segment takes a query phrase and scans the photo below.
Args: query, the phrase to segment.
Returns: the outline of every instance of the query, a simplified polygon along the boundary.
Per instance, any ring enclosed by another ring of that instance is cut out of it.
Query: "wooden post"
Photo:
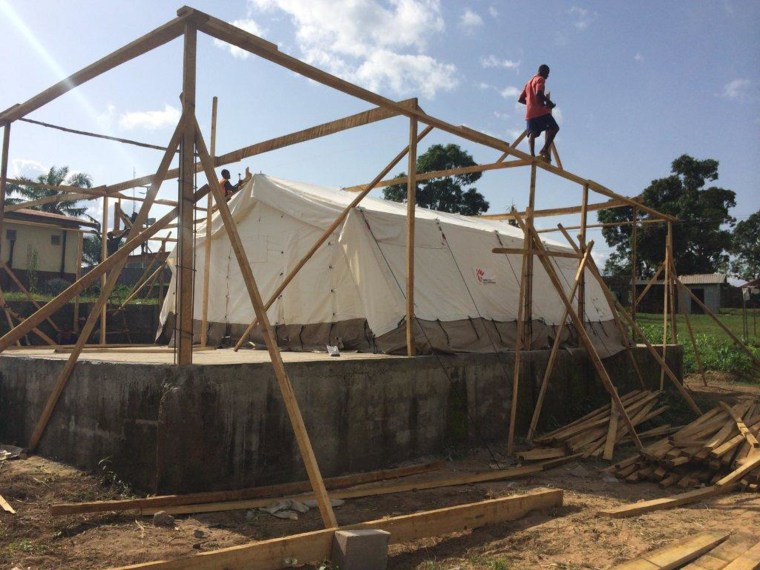
[[[519,380],[521,369],[521,354],[523,341],[525,322],[525,302],[527,282],[526,276],[528,269],[528,258],[532,255],[532,251],[526,242],[524,243],[520,277],[519,282],[517,325],[515,344],[515,350],[513,375],[512,384],[512,396],[510,410],[507,450],[507,455],[512,456],[514,452],[514,440],[518,402],[519,392]],[[526,240],[530,238],[526,234]]]
[[[580,223],[581,227],[580,234],[580,252],[584,253],[586,247],[587,229],[587,220],[588,206],[589,188],[587,183],[583,188],[582,200],[581,219]],[[581,272],[578,293],[578,312],[582,321],[585,322],[585,297],[585,274]]]
[[[689,315],[685,303],[679,303],[680,309],[685,321],[696,360],[698,366],[698,370],[702,378],[704,386],[708,385],[702,360],[698,350],[694,333],[691,324]]]
[[[671,321],[671,340],[673,344],[677,344],[677,321],[676,317],[677,313],[677,307],[676,288],[674,282],[675,277],[677,276],[673,248],[673,232],[672,223],[668,222],[667,238],[668,256],[670,260],[671,278],[669,284],[669,289],[670,299],[669,304],[670,308],[670,312],[669,316]]]
[[[670,230],[670,224],[668,224],[668,231],[666,236],[664,268],[663,293],[663,312],[662,349],[662,360],[665,361],[666,357],[668,340],[669,306],[670,295],[669,290],[671,275],[670,267],[671,267],[669,242]],[[660,375],[660,390],[664,390],[664,382],[665,370],[661,368]]]
[[[543,266],[558,295],[568,312],[590,359],[605,387],[612,397],[620,413],[623,418],[631,436],[638,449],[643,448],[634,426],[621,401],[616,389],[584,327],[570,301],[565,294],[561,283],[553,266],[547,256],[539,256],[539,260]],[[528,232],[533,240],[534,247],[540,251],[545,251],[544,246],[534,228],[529,228],[520,216],[516,216],[516,220],[524,232]]]
[[[79,231],[78,234],[76,259],[75,274],[75,281],[79,280],[81,276],[81,270],[83,254],[83,232]],[[75,298],[73,313],[73,323],[72,330],[75,334],[79,334],[79,322],[80,296],[78,293]]]
[[[532,311],[533,289],[533,269],[534,265],[533,246],[533,241],[530,236],[530,230],[533,228],[534,220],[533,212],[535,208],[536,181],[537,171],[535,160],[531,165],[529,197],[525,220],[527,231],[524,230],[524,238],[526,242],[523,246],[528,249],[526,270],[523,275],[526,282],[524,301],[525,308],[524,313],[525,326],[524,331],[523,345],[530,351],[532,344]]]
[[[556,333],[555,338],[539,392],[527,436],[528,441],[532,440],[538,423],[549,382],[557,357],[561,340],[569,313],[566,308]],[[580,278],[584,273],[593,245],[593,241],[588,244],[579,264],[569,298],[571,303],[579,289],[580,283]]]
[[[101,257],[104,261],[108,256],[108,225],[109,221],[108,200],[108,196],[103,196],[102,216],[101,239]],[[101,309],[100,320],[100,326],[99,343],[104,346],[107,341],[107,310],[108,304],[106,300]],[[107,274],[104,273],[101,278],[101,290],[105,289],[107,278]]]
[[[416,190],[417,129],[417,117],[411,117],[409,125],[408,179],[407,186],[407,253],[406,304],[406,334],[407,356],[415,356],[414,331],[415,314],[414,307],[414,270],[415,224]]]
[[[208,338],[208,315],[209,293],[211,249],[211,231],[213,208],[213,202],[212,195],[210,192],[207,199],[204,251],[204,270],[203,279],[201,333],[200,342],[201,346],[207,346]],[[218,97],[214,96],[212,100],[211,132],[210,139],[210,155],[213,161],[216,155],[216,134],[218,102]]]
[[[632,218],[631,249],[631,314],[632,318],[636,323],[637,317],[637,289],[636,285],[637,281],[637,239],[638,217],[638,209],[634,207],[632,213]]]
[[[0,160],[0,244],[2,243],[2,239],[1,239],[3,232],[5,209],[8,164],[11,124],[9,123],[4,126],[2,153]],[[2,260],[2,256],[0,255],[0,262]],[[3,252],[0,249],[0,254]]]
[[[177,351],[177,361],[179,365],[192,364],[193,324],[194,254],[193,247],[193,206],[192,199],[195,169],[194,165],[195,133],[194,123],[195,105],[197,31],[194,25],[188,22],[185,27],[184,42],[182,103],[183,107],[182,129],[183,133],[180,145],[180,175],[178,200],[179,206],[177,257],[177,328],[175,332]]]
[[[285,370],[281,355],[247,256],[224,195],[215,174],[212,160],[208,154],[198,124],[194,124],[199,156],[232,247],[236,257],[257,318],[263,327],[263,334],[273,367],[307,472],[314,491],[325,528],[337,527],[337,523],[300,411],[292,386]]]
[[[320,237],[283,280],[264,305],[266,311],[271,305],[279,296],[300,270],[345,219],[353,208],[357,206],[361,201],[403,158],[410,148],[407,146],[391,160],[389,164],[382,170],[350,204],[346,206],[333,223],[327,228]],[[235,345],[234,351],[238,350],[258,322],[255,318]],[[417,136],[417,143],[432,131],[432,127],[427,127]]]

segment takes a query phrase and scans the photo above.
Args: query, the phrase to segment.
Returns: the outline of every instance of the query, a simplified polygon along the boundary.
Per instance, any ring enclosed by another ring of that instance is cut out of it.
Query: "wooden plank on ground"
[[[206,503],[259,498],[271,498],[311,491],[311,484],[307,481],[297,482],[235,490],[206,492],[189,494],[156,496],[138,499],[53,504],[50,508],[53,516],[138,509],[185,505],[196,505]],[[336,489],[425,473],[442,469],[445,465],[444,460],[435,462],[384,470],[353,474],[325,479],[326,489]]]
[[[613,518],[622,518],[641,514],[653,511],[671,508],[687,504],[718,495],[727,492],[732,486],[721,487],[711,486],[668,497],[656,499],[648,501],[642,501],[629,505],[612,509],[608,509],[599,511],[600,515]]]
[[[0,496],[0,507],[5,511],[12,514],[15,514],[16,512],[1,494]]]
[[[722,570],[729,564],[746,552],[757,542],[758,538],[751,535],[742,533],[738,534],[734,533],[731,537],[709,552],[703,555],[698,559],[693,561],[682,568],[682,570]]]
[[[636,559],[615,567],[614,570],[671,570],[677,568],[711,550],[729,537],[730,533],[713,531],[711,532],[704,532],[692,537],[677,542],[643,555]]]
[[[724,570],[756,570],[760,569],[760,542],[758,542],[744,553],[738,557],[725,567]]]
[[[337,529],[328,529],[222,549],[176,560],[151,562],[124,567],[119,570],[155,569],[166,570],[209,570],[218,568],[256,570],[270,570],[286,567],[285,559],[297,559],[298,563],[319,562],[329,558],[335,530],[358,529],[380,529],[391,533],[390,543],[400,543],[431,536],[437,536],[474,529],[483,526],[518,519],[533,510],[561,507],[563,499],[563,490],[539,490],[522,495],[518,495],[413,514],[370,521]]]

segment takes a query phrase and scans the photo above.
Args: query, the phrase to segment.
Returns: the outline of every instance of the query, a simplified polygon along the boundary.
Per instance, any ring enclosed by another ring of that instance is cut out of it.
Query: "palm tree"
[[[65,166],[59,168],[52,165],[47,174],[39,175],[36,181],[26,178],[20,178],[20,184],[8,184],[7,189],[8,194],[17,195],[6,198],[6,204],[17,204],[28,201],[57,196],[64,198],[68,196],[68,192],[33,186],[26,186],[24,182],[30,183],[35,182],[51,186],[67,185],[82,188],[92,188],[92,180],[89,174],[82,173],[69,174],[69,167]],[[78,217],[84,215],[86,209],[75,205],[82,200],[75,201],[53,201],[31,207],[31,208],[47,212]]]

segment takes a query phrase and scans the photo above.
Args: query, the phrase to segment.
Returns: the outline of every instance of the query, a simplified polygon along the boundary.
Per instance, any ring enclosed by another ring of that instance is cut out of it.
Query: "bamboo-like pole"
[[[384,176],[388,174],[408,153],[409,149],[408,145],[391,160],[391,161],[362,192],[355,197],[350,204],[346,206],[333,223],[324,231],[322,235],[283,280],[264,305],[265,311],[269,308],[301,269],[347,217],[351,210],[357,206]],[[234,348],[236,352],[257,324],[257,319],[254,319],[240,338]],[[426,127],[417,137],[417,143],[432,131],[432,127]]]
[[[108,236],[107,238],[109,220],[108,197],[103,196],[102,215],[101,240],[101,259],[105,260],[108,256]],[[108,304],[107,302],[101,307],[100,322],[100,326],[99,343],[104,346],[107,342],[107,312]],[[107,280],[107,275],[104,273],[101,278],[101,290],[104,290]]]
[[[177,261],[177,312],[175,337],[177,338],[177,361],[180,366],[192,364],[194,264],[193,229],[193,212],[192,199],[195,169],[194,164],[195,133],[194,122],[195,105],[197,30],[194,25],[187,23],[185,29],[184,40],[182,101],[183,107],[183,134],[180,146],[180,180],[178,200],[179,206]]]
[[[622,403],[615,387],[581,321],[571,302],[566,296],[560,280],[554,268],[549,259],[543,256],[538,256],[539,260],[543,266],[556,292],[566,308],[590,359],[605,387],[612,397],[619,411],[625,422],[631,436],[638,449],[642,450],[643,446],[636,432],[635,428]],[[517,216],[516,220],[523,231],[528,232],[533,240],[534,247],[539,250],[545,249],[535,228],[529,228],[522,218]]]
[[[562,335],[564,331],[569,313],[566,308],[557,331],[543,378],[527,435],[527,439],[531,441],[535,433],[542,409],[543,404],[548,387],[550,378],[553,372],[562,339]],[[593,240],[587,246],[579,265],[569,297],[571,304],[578,291],[580,284],[580,278],[584,273],[593,245]]]
[[[587,224],[587,229],[595,228],[614,227],[626,226],[632,224],[632,221],[628,220],[628,221],[604,223]],[[663,220],[655,219],[649,219],[645,220],[638,221],[639,224],[644,224],[663,223]],[[549,233],[559,231],[555,228],[545,228],[537,231],[539,233]],[[570,230],[580,229],[580,226],[570,226],[565,229]]]
[[[535,210],[533,213],[534,218],[575,214],[582,212],[582,206],[571,206],[567,207]],[[587,212],[623,207],[627,207],[628,204],[615,200],[609,200],[605,202],[589,204],[587,206]],[[512,212],[497,214],[484,214],[477,216],[477,218],[495,220],[507,220],[515,218]],[[517,212],[520,216],[525,217],[525,212]]]
[[[514,441],[519,393],[519,381],[521,370],[521,360],[522,346],[524,341],[525,315],[526,308],[525,303],[527,284],[528,259],[532,254],[532,248],[526,243],[524,243],[525,251],[522,257],[521,270],[519,284],[517,326],[515,344],[514,365],[512,383],[512,395],[510,409],[507,449],[507,455],[512,456],[514,452]],[[530,240],[530,236],[526,235],[526,240]]]
[[[114,312],[114,314],[124,309],[129,302],[136,297],[136,295],[150,283],[152,283],[159,276],[159,272],[163,272],[165,264],[161,262],[156,269],[143,281],[137,285],[134,289]]]
[[[677,321],[676,319],[677,309],[676,288],[673,280],[677,274],[676,269],[676,261],[674,257],[673,242],[673,230],[672,223],[668,221],[667,244],[671,268],[671,280],[669,284],[670,304],[671,336],[671,340],[673,344],[677,344]]]
[[[637,278],[637,265],[638,261],[637,256],[637,240],[638,218],[638,209],[634,207],[632,211],[632,227],[630,247],[631,247],[631,315],[635,323],[637,318],[637,290],[636,286]]]
[[[406,284],[406,334],[407,356],[415,356],[414,329],[415,316],[414,303],[414,288],[415,278],[414,274],[415,248],[416,173],[417,149],[417,119],[413,116],[409,121],[408,181],[407,186],[407,241],[406,246],[407,250],[406,269],[407,273]]]
[[[201,330],[200,345],[206,347],[208,340],[208,319],[209,297],[210,268],[211,254],[211,232],[213,208],[212,194],[209,194],[207,201],[204,250],[204,265],[202,299],[202,309]],[[211,130],[210,139],[210,154],[214,161],[216,149],[218,97],[214,96],[212,100]]]
[[[656,272],[648,282],[641,294],[637,297],[636,301],[637,305],[642,301],[646,294],[656,282],[660,275],[664,270],[664,265],[660,264]]]
[[[263,327],[263,334],[273,367],[296,438],[303,461],[316,498],[325,528],[332,528],[338,526],[309,438],[293,389],[285,369],[283,361],[257,285],[241,239],[238,232],[222,190],[215,176],[213,162],[207,151],[197,121],[194,126],[198,152],[202,164],[222,220],[237,260],[256,315]]]
[[[4,128],[3,136],[2,153],[0,159],[0,237],[3,235],[4,218],[6,209],[5,210],[7,179],[7,175],[9,156],[9,152],[11,128],[11,124],[6,124]],[[0,261],[2,261],[2,252],[0,249]],[[0,245],[3,242],[0,238]]]
[[[583,186],[580,227],[580,242],[581,254],[585,251],[587,235],[587,225],[589,189],[587,184]],[[585,307],[586,292],[585,285],[585,274],[581,272],[578,294],[578,312],[581,320],[585,322],[585,316],[586,312]]]

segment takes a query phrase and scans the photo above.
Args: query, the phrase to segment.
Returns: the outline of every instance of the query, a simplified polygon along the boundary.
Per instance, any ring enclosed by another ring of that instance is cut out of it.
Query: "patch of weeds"
[[[98,464],[101,470],[100,481],[102,485],[111,488],[119,495],[126,498],[133,495],[132,489],[130,484],[122,480],[116,472],[112,468],[112,462],[110,457],[107,457],[100,460]]]
[[[8,545],[7,550],[11,553],[40,554],[44,554],[49,551],[48,547],[43,544],[37,544],[29,539],[22,539]]]

